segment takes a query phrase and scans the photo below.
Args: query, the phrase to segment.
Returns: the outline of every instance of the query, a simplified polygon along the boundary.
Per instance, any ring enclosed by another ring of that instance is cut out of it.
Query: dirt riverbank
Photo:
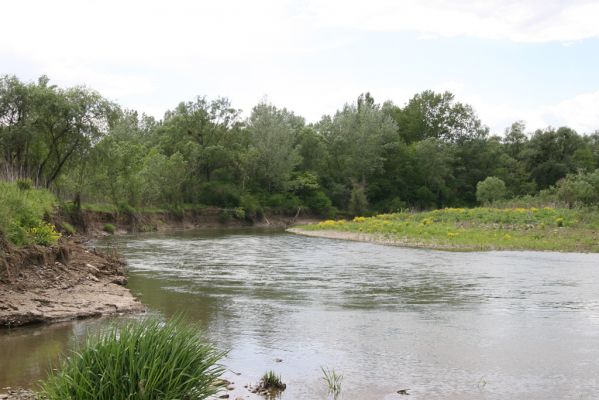
[[[61,239],[59,244],[51,247],[33,246],[17,248],[4,241],[0,245],[0,327],[13,327],[30,324],[54,322],[119,313],[135,312],[144,310],[143,304],[137,301],[125,286],[127,281],[124,262],[116,258],[96,253],[86,248],[81,242],[71,239]]]

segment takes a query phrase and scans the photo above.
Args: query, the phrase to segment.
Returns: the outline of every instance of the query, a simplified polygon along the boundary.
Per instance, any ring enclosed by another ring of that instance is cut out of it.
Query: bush
[[[136,212],[135,208],[128,203],[126,202],[119,202],[117,206],[118,212],[124,214],[128,216],[134,216]]]
[[[44,221],[45,216],[52,212],[56,201],[55,197],[49,192],[45,190],[31,189],[20,190],[17,183],[0,182],[0,233],[5,234],[8,239],[16,245],[54,243],[55,231],[53,226],[51,231]]]
[[[45,246],[49,246],[55,244],[62,235],[55,229],[54,225],[47,223],[43,223],[38,226],[30,228],[28,231],[29,236],[31,237],[34,243],[40,245]]]
[[[316,191],[307,196],[304,201],[306,206],[312,211],[318,214],[323,215],[327,215],[332,206],[331,200],[327,197],[325,193],[321,191]]]
[[[110,234],[114,234],[115,232],[115,226],[112,224],[108,223],[104,225],[103,230],[108,233]]]
[[[58,371],[53,370],[47,380],[42,382],[41,391],[49,400],[124,400],[159,399],[205,399],[218,391],[224,383],[218,379],[224,369],[216,363],[226,354],[217,350],[198,336],[196,328],[182,323],[181,318],[164,323],[156,319],[148,319],[141,322],[132,322],[110,328],[88,338],[84,346],[69,357],[62,360]]]
[[[245,211],[246,217],[255,217],[260,207],[260,205],[258,201],[255,197],[248,193],[245,194],[240,197],[240,205]]]
[[[290,194],[275,193],[267,197],[265,204],[276,211],[284,213],[289,212],[296,212],[297,208],[301,207],[301,201],[297,196]]]
[[[504,181],[496,177],[487,177],[486,179],[477,183],[476,197],[479,202],[489,204],[502,199],[506,198],[507,190]]]
[[[594,172],[589,174],[585,173],[571,174],[560,180],[556,186],[556,193],[559,200],[565,202],[569,208],[575,205],[591,205],[599,202],[599,169]]]

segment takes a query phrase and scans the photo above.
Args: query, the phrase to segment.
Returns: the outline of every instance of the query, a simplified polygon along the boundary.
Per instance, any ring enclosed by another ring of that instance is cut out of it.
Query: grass
[[[267,390],[272,391],[272,390],[281,391],[285,389],[287,385],[282,382],[280,375],[275,374],[274,371],[270,370],[265,373],[261,379],[260,386],[263,390]]]
[[[329,394],[333,396],[333,398],[337,398],[341,392],[341,382],[344,376],[337,374],[335,370],[330,370],[327,368],[321,367],[323,375],[323,379],[327,385]]]
[[[358,216],[351,221],[339,220],[340,221],[327,220],[316,224],[301,226],[300,230],[315,231],[329,230],[349,233],[367,240],[380,241],[409,246],[468,251],[483,250],[531,250],[589,252],[599,252],[599,211],[592,209],[564,209],[547,207],[539,208],[450,208],[418,213],[404,212],[392,214],[383,214],[368,218]]]
[[[110,223],[106,223],[103,227],[103,230],[108,233],[110,234],[114,234],[116,229],[114,225]]]
[[[0,233],[4,235],[14,244],[19,246],[29,244],[50,245],[55,243],[61,235],[56,231],[54,226],[44,221],[47,216],[51,214],[56,204],[56,198],[47,190],[31,188],[31,185],[26,185],[22,183],[0,182]]]
[[[198,334],[195,327],[183,323],[180,318],[165,322],[152,318],[139,322],[130,322],[119,326],[115,326],[88,338],[84,346],[63,360],[58,371],[51,372],[49,378],[42,383],[41,394],[51,400],[114,400],[171,399],[204,399],[217,393],[223,385],[219,377],[225,369],[217,364],[224,354],[205,342]]]

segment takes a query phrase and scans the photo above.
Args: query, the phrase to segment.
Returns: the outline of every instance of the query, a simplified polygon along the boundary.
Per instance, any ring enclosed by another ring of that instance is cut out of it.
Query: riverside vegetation
[[[579,133],[568,127],[547,128],[528,131],[522,122],[515,122],[503,132],[490,132],[470,105],[457,101],[452,93],[427,91],[414,95],[406,104],[378,103],[368,92],[340,107],[338,111],[310,124],[287,108],[279,108],[263,100],[244,116],[227,98],[208,99],[201,96],[176,104],[159,119],[123,108],[88,87],[60,88],[43,75],[36,82],[23,82],[13,75],[0,76],[0,180],[30,179],[34,187],[48,188],[67,209],[91,208],[123,211],[164,210],[180,216],[185,210],[209,206],[224,209],[223,218],[260,219],[265,211],[295,215],[299,209],[328,218],[395,212],[402,209],[424,210],[449,207],[472,207],[483,202],[526,196],[553,196],[568,206],[598,203],[599,131]]]
[[[389,214],[382,214],[371,217],[357,217],[352,220],[326,220],[316,224],[299,227],[300,231],[336,231],[348,233],[350,239],[382,241],[391,244],[452,250],[543,250],[585,252],[599,252],[599,213],[590,209],[557,209],[550,207],[517,208],[448,208],[419,213],[405,212]]]
[[[219,377],[225,370],[217,362],[225,355],[198,335],[197,328],[186,324],[179,317],[165,322],[152,318],[139,322],[131,322],[112,327],[88,338],[84,346],[63,360],[59,370],[53,372],[42,384],[41,394],[50,400],[116,400],[125,399],[136,400],[157,398],[172,399],[205,399],[223,389],[223,382]]]

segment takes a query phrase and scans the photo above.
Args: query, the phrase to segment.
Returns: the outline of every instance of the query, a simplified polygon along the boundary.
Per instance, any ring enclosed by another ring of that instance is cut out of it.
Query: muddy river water
[[[168,316],[183,313],[220,348],[231,350],[224,362],[239,385],[255,382],[270,368],[281,375],[288,387],[281,399],[326,399],[326,388],[320,367],[328,367],[343,375],[342,387],[343,399],[402,399],[397,390],[409,388],[410,399],[599,399],[599,255],[523,252],[456,253],[394,247],[300,236],[284,233],[247,230],[148,234],[111,239],[129,263],[129,287],[153,312]],[[33,386],[46,372],[49,364],[83,337],[107,323],[106,318],[47,326],[0,331],[0,386]]]

